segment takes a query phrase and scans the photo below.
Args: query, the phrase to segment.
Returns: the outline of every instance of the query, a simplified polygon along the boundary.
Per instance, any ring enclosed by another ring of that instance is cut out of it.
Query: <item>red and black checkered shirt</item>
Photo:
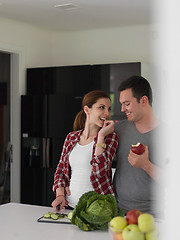
[[[115,155],[118,144],[118,138],[117,134],[114,132],[105,137],[106,148],[105,150],[101,155],[97,156],[94,155],[95,150],[95,146],[97,142],[97,135],[94,140],[94,141],[92,157],[90,164],[92,165],[92,169],[90,177],[91,182],[94,189],[94,190],[100,194],[105,194],[103,195],[112,194],[114,195],[114,190],[112,182],[112,171],[111,169],[112,161]],[[54,180],[53,191],[55,192],[58,187],[66,187],[70,185],[70,181],[71,169],[69,162],[69,156],[72,150],[78,141],[80,141],[80,137],[82,130],[78,130],[70,133],[67,136],[64,143],[59,163],[58,163],[54,176]]]

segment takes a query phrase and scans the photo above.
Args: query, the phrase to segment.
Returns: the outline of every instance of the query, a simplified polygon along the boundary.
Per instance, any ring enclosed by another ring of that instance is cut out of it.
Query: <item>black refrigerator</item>
[[[31,204],[45,206],[51,206],[51,202],[53,201],[55,195],[52,191],[54,173],[59,160],[62,148],[66,136],[73,128],[74,116],[81,110],[81,97],[76,97],[67,93],[66,95],[27,95],[21,96],[21,203]]]

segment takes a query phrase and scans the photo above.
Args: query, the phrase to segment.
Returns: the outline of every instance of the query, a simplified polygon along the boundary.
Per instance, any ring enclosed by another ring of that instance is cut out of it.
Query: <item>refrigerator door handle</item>
[[[45,168],[46,168],[46,138],[43,138],[43,150],[42,163],[42,167]]]
[[[50,168],[50,138],[47,138],[46,151],[46,167],[49,168]]]

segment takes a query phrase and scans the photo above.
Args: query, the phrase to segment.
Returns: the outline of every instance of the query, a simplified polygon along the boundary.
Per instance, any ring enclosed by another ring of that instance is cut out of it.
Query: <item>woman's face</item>
[[[102,127],[104,122],[104,120],[109,120],[109,119],[111,115],[111,102],[109,98],[99,98],[96,103],[91,106],[93,107],[89,108],[86,105],[84,109],[84,110],[87,116],[87,121],[88,123],[92,123],[98,125],[100,127]]]

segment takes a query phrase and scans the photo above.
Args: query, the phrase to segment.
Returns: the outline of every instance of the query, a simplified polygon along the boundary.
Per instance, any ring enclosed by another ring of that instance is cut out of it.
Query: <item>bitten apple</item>
[[[137,143],[136,145],[132,145],[131,148],[132,152],[139,155],[143,153],[145,150],[145,146],[141,143]]]
[[[138,217],[143,213],[141,211],[134,209],[133,209],[129,211],[128,212],[126,215],[126,219],[129,225],[130,224],[138,224]]]

